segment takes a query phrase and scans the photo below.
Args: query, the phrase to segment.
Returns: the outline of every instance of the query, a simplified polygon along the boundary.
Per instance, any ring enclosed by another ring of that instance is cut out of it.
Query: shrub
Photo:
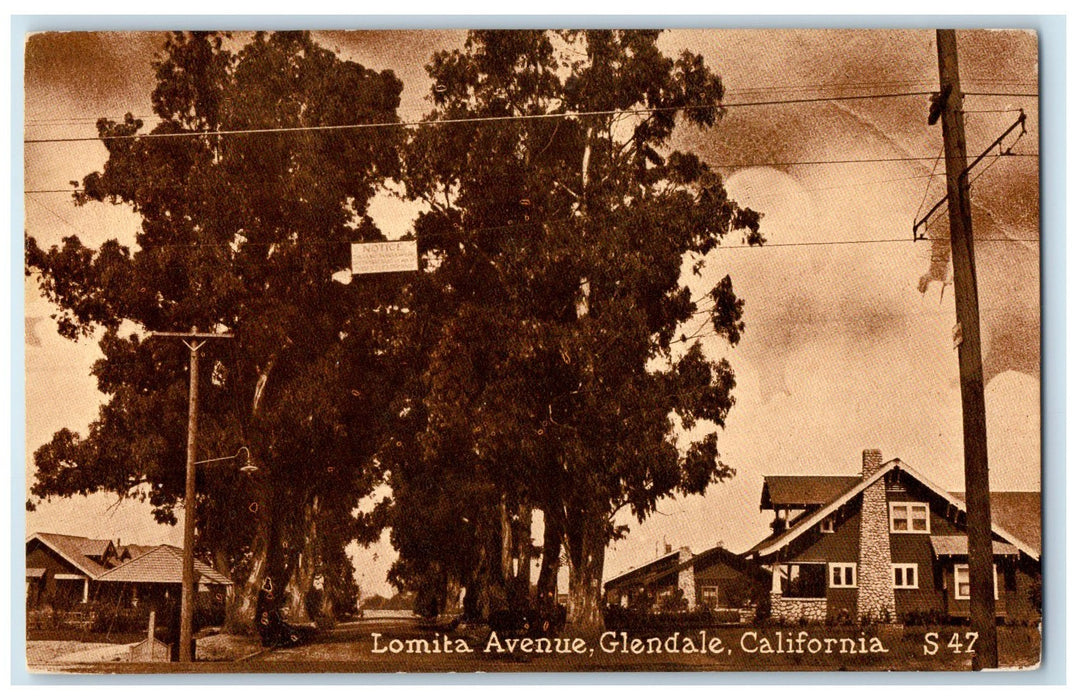
[[[740,620],[739,611],[714,611],[709,609],[650,612],[636,610],[615,605],[606,606],[604,613],[605,624],[608,630],[621,631],[699,629],[725,624],[737,624]]]
[[[907,626],[929,626],[945,624],[949,621],[948,615],[938,610],[915,610],[906,613],[901,616],[901,623]]]
[[[1029,601],[1038,615],[1042,615],[1042,580],[1038,577],[1031,582],[1029,589]]]
[[[835,624],[842,625],[850,625],[853,621],[853,616],[847,608],[841,608],[832,616],[832,620]]]
[[[762,622],[770,620],[772,611],[770,596],[763,596],[756,607],[754,617],[756,622]]]
[[[112,602],[97,601],[87,605],[87,612],[90,617],[90,630],[99,633],[124,633],[145,630],[148,623],[149,610],[142,608],[133,608]]]

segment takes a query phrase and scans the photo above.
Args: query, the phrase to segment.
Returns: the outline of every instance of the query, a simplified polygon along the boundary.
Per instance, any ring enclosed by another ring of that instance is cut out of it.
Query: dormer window
[[[927,503],[893,502],[890,505],[890,530],[894,533],[929,533],[931,528]]]
[[[819,524],[819,531],[822,533],[833,533],[835,530],[835,516],[831,515],[823,519]]]

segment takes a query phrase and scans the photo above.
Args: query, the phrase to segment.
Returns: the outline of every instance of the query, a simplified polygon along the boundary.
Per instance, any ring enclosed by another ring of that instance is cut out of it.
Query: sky
[[[697,296],[728,273],[745,304],[745,333],[738,347],[707,339],[708,355],[728,358],[737,375],[736,403],[718,440],[722,458],[737,474],[701,496],[666,500],[644,524],[624,519],[632,531],[607,551],[606,578],[651,559],[666,544],[698,552],[719,543],[739,553],[766,535],[769,517],[758,508],[764,474],[857,474],[862,449],[879,448],[886,459],[898,457],[945,488],[964,491],[953,285],[928,274],[931,258],[947,248],[948,226],[945,215],[930,224],[927,241],[912,241],[912,223],[945,194],[940,127],[927,125],[927,95],[776,105],[772,102],[824,97],[932,91],[939,85],[933,31],[825,30],[665,32],[659,44],[669,56],[687,49],[702,54],[724,79],[728,111],[715,129],[679,129],[674,146],[695,150],[721,172],[733,199],[762,212],[766,247],[747,249],[732,239],[708,256],[702,277],[683,277]],[[969,158],[979,154],[1025,110],[1027,132],[1013,148],[1016,157],[988,158],[974,171],[972,192],[986,385],[988,448],[994,490],[1040,489],[1040,320],[1038,158],[1036,36],[1025,32],[958,32]],[[27,42],[25,114],[27,139],[94,135],[95,118],[150,115],[151,60],[163,37],[153,33],[37,35]],[[32,452],[62,426],[84,432],[103,400],[88,369],[98,354],[93,341],[74,343],[57,335],[49,304],[25,281],[27,487],[32,483]],[[405,84],[400,116],[417,119],[429,108],[423,99],[430,86],[422,66],[433,51],[462,45],[461,31],[317,33],[320,42],[373,69],[393,69]],[[108,495],[46,502],[27,515],[26,531],[54,531],[148,543],[182,541],[181,529],[156,525],[143,505]],[[139,221],[125,208],[97,203],[76,209],[66,193],[32,193],[25,196],[26,232],[47,245],[73,234],[93,245],[113,237],[132,242]],[[104,147],[91,143],[26,144],[25,185],[28,191],[61,189],[104,164]],[[364,592],[388,594],[384,576],[394,554],[386,539],[354,554]],[[370,213],[391,238],[407,232],[415,208],[384,199]]]

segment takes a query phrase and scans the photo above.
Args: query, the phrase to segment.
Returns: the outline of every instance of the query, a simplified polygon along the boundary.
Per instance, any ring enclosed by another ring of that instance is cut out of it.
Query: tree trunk
[[[514,543],[513,537],[514,533],[506,494],[502,493],[499,504],[500,560],[500,570],[502,581],[511,582],[514,577],[513,567]]]
[[[449,575],[446,587],[446,598],[444,608],[445,613],[454,615],[458,615],[462,612],[461,601],[461,593],[463,588],[455,575]]]
[[[510,586],[513,599],[516,604],[525,607],[529,606],[531,593],[530,582],[532,555],[531,529],[533,514],[532,508],[525,503],[520,503],[517,508],[516,518],[513,523],[513,534],[515,557],[517,562],[515,575]]]
[[[230,563],[230,558],[225,547],[218,543],[213,548],[213,561],[215,570],[226,576],[230,576],[231,572]],[[222,603],[227,616],[227,611],[233,606],[235,595],[235,586],[227,586],[223,595],[218,593],[216,603]]]
[[[255,626],[259,593],[263,585],[270,566],[272,523],[268,503],[255,514],[257,520],[254,538],[251,547],[251,567],[246,581],[236,586],[236,590],[226,615],[225,629],[236,634],[253,634],[256,630]]]
[[[317,537],[318,499],[316,494],[303,509],[303,516],[299,525],[301,529],[293,533],[293,560],[285,592],[285,600],[286,616],[289,622],[305,624],[311,621],[307,608],[307,599],[313,587],[315,575],[315,562]]]
[[[605,518],[600,514],[582,512],[577,519],[576,526],[568,528],[568,549],[570,553],[568,622],[575,636],[596,637],[604,630],[602,610],[602,579],[606,541],[605,532]]]
[[[507,608],[507,600],[505,590],[505,580],[501,574],[501,562],[502,545],[499,526],[492,528],[480,525],[480,542],[478,556],[479,563],[476,574],[478,580],[477,603],[483,619],[488,619],[491,613]]]
[[[336,613],[333,601],[334,599],[331,590],[331,585],[329,580],[323,581],[322,594],[319,603],[318,617],[326,623],[333,624],[336,620]],[[319,621],[319,625],[324,624]]]
[[[544,515],[543,551],[539,575],[536,586],[536,596],[538,607],[542,609],[550,609],[557,605],[557,581],[560,568],[561,544],[563,529],[560,518],[548,511]]]
[[[247,508],[256,521],[255,530],[251,545],[250,569],[246,581],[236,585],[231,604],[227,608],[224,628],[229,632],[239,634],[256,634],[256,620],[259,594],[269,573],[274,546],[274,514],[271,505],[273,501],[272,468],[268,463],[263,466],[254,490],[255,496]],[[274,355],[260,374],[253,393],[250,416],[252,422],[256,420],[260,412],[260,405],[264,390],[277,356]]]
[[[481,593],[481,585],[476,575],[472,573],[471,577],[465,587],[463,602],[463,608],[464,618],[469,621],[474,621],[484,619],[481,603],[482,598]]]

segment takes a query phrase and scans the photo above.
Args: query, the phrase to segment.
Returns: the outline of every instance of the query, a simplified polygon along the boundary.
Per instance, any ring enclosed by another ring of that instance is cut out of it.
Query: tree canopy
[[[201,471],[198,545],[245,582],[230,616],[235,626],[249,625],[264,580],[285,581],[285,601],[299,614],[316,578],[324,577],[330,602],[355,592],[332,588],[352,575],[344,546],[374,539],[387,523],[400,556],[390,575],[400,586],[419,591],[418,607],[435,612],[463,587],[467,610],[481,616],[529,597],[531,556],[542,552],[539,598],[548,603],[560,562],[569,564],[571,621],[585,628],[599,624],[604,548],[615,537],[614,516],[625,508],[643,520],[670,494],[698,494],[735,473],[719,458],[718,433],[735,401],[733,368],[704,352],[692,320],[735,345],[744,329],[741,304],[728,275],[699,299],[682,281],[728,235],[760,245],[759,214],[729,199],[719,174],[697,156],[669,147],[675,128],[714,128],[721,119],[722,82],[697,54],[663,55],[652,31],[475,31],[462,50],[437,52],[428,64],[433,109],[419,129],[293,130],[297,127],[395,122],[402,86],[395,76],[340,59],[303,32],[258,33],[243,45],[224,33],[175,33],[156,64],[155,122],[148,132],[137,118],[97,122],[108,156],[102,170],[84,176],[75,201],[124,203],[142,217],[133,247],[112,239],[94,250],[73,237],[45,250],[28,236],[26,269],[59,308],[59,331],[70,339],[98,334],[104,357],[92,369],[107,400],[85,437],[64,429],[35,453],[37,498],[103,491],[148,497],[159,520],[173,521],[183,491],[188,353],[179,343],[147,338],[145,331],[228,330],[235,338],[203,347],[199,459],[226,454],[247,444],[262,470],[249,481],[228,469]],[[405,196],[424,205],[413,226],[424,268],[420,274],[333,279],[347,264],[349,243],[384,238],[366,212],[371,199],[389,179],[402,183]],[[387,479],[393,499],[357,516],[355,506]],[[541,549],[530,543],[534,512],[542,512],[545,534]]]
[[[198,546],[246,581],[232,611],[236,626],[251,624],[255,596],[265,577],[288,582],[289,600],[299,616],[315,576],[324,573],[328,588],[352,571],[343,549],[348,542],[377,535],[352,512],[384,477],[373,456],[383,435],[394,378],[380,355],[398,281],[384,278],[337,282],[332,275],[348,267],[349,243],[384,239],[365,211],[384,180],[398,177],[400,131],[287,131],[296,127],[396,121],[402,84],[391,71],[377,72],[340,58],[303,32],[257,33],[243,45],[227,34],[194,32],[171,34],[158,61],[152,100],[156,122],[147,132],[141,119],[99,120],[96,127],[109,155],[101,170],[86,175],[74,196],[77,203],[108,202],[127,205],[142,218],[132,247],[112,239],[93,250],[74,236],[44,250],[31,235],[26,240],[26,273],[39,276],[44,295],[59,307],[59,332],[72,339],[99,333],[103,358],[92,367],[106,401],[85,436],[63,429],[35,453],[37,498],[105,491],[148,498],[159,521],[173,522],[183,493],[187,399],[187,349],[173,339],[147,338],[146,331],[230,331],[235,339],[208,342],[202,350],[199,459],[230,454],[247,444],[261,469],[252,480],[224,468],[203,468],[199,477]],[[262,133],[190,135],[255,129]]]
[[[412,407],[400,429],[414,438],[387,459],[394,492],[393,540],[402,555],[394,571],[399,580],[441,585],[451,580],[481,594],[471,602],[486,611],[504,603],[520,575],[510,569],[509,560],[528,560],[531,510],[542,510],[546,531],[543,570],[555,569],[564,552],[570,568],[570,617],[584,628],[599,623],[603,548],[616,535],[612,517],[624,507],[642,520],[666,495],[699,493],[734,473],[719,457],[717,433],[733,403],[734,374],[727,361],[707,358],[698,339],[683,335],[683,324],[701,318],[732,344],[740,339],[742,303],[727,276],[700,300],[681,281],[687,255],[699,261],[729,234],[760,245],[759,214],[730,201],[719,175],[696,155],[669,149],[676,126],[711,128],[721,119],[722,83],[698,55],[663,56],[657,45],[658,31],[474,31],[463,50],[436,53],[428,66],[434,109],[406,146],[402,175],[408,196],[427,205],[414,227],[428,270],[407,289],[408,363],[421,369],[409,387]],[[685,445],[681,438],[700,421],[712,427]],[[429,517],[418,524],[413,515],[420,506]]]

